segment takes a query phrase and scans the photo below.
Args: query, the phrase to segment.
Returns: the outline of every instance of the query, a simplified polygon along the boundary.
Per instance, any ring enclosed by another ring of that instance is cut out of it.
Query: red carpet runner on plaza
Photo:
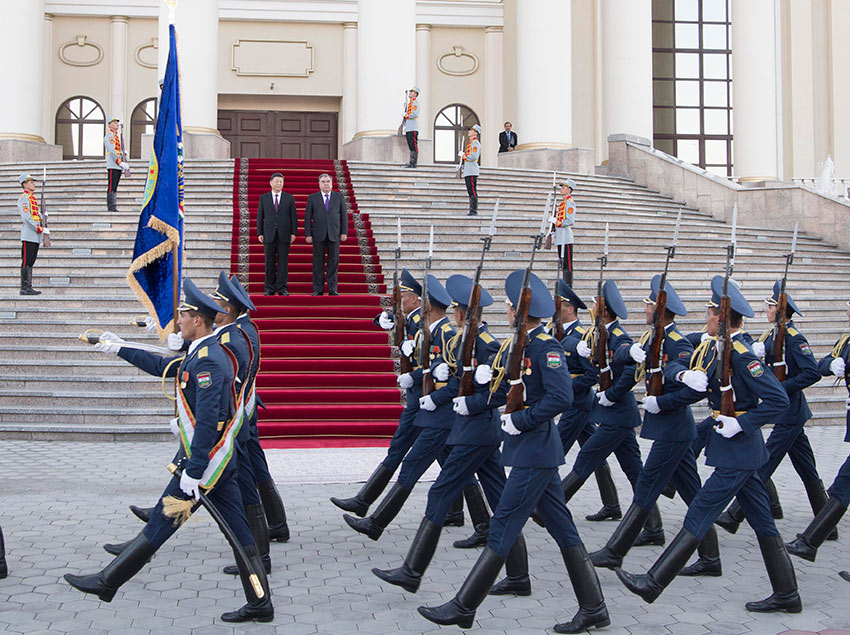
[[[234,215],[231,269],[245,283],[258,310],[253,317],[261,333],[262,363],[258,379],[258,392],[267,409],[259,409],[259,428],[265,447],[304,447],[369,445],[384,445],[394,432],[401,409],[388,335],[373,324],[387,290],[367,215],[359,214],[344,161],[253,159],[236,159],[234,182]],[[325,171],[333,176],[334,188],[346,196],[349,212],[349,239],[340,246],[339,296],[312,296],[312,247],[305,240],[303,224],[307,195],[318,190],[318,176]],[[290,296],[263,296],[264,262],[263,246],[257,240],[256,213],[259,196],[269,190],[270,174],[281,171],[285,178],[284,190],[294,196],[299,219],[299,234],[290,251],[288,285]]]

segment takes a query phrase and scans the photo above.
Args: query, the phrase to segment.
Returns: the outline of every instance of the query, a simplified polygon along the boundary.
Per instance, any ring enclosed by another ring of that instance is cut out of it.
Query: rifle
[[[798,228],[796,223],[790,253],[785,255],[786,260],[784,274],[780,286],[780,291],[777,302],[774,332],[773,362],[773,370],[776,377],[779,381],[785,381],[787,374],[787,369],[784,357],[784,348],[787,326],[787,295],[786,288],[789,266],[792,264],[796,249]]]
[[[553,333],[555,338],[560,342],[563,338],[563,324],[561,316],[562,300],[559,291],[560,280],[563,278],[565,261],[563,257],[563,252],[559,250],[558,265],[558,270],[554,285],[554,292],[555,312],[553,318]],[[550,217],[555,217],[557,200],[556,191],[556,173],[553,172],[553,187],[551,213]],[[554,225],[548,229],[549,234],[554,229]]]
[[[433,253],[433,243],[434,235],[433,224],[430,228],[429,248],[424,269],[424,278],[422,284],[422,303],[421,307],[422,324],[420,328],[421,336],[420,340],[419,363],[423,371],[422,386],[422,395],[426,396],[435,390],[435,383],[430,368],[430,351],[431,347],[430,316],[431,305],[428,290],[428,276],[430,271]]]
[[[731,365],[732,352],[731,335],[731,300],[728,294],[729,280],[733,271],[736,247],[737,204],[733,211],[732,239],[727,248],[727,260],[722,288],[717,348],[717,360],[716,375],[720,382],[721,398],[720,415],[735,417],[734,392],[731,385],[732,370]],[[717,427],[722,429],[722,422],[717,421]]]
[[[529,263],[525,271],[518,304],[515,310],[515,317],[513,327],[513,334],[508,355],[507,370],[510,386],[507,397],[505,412],[507,414],[521,410],[524,406],[524,389],[522,378],[525,370],[524,361],[524,351],[527,340],[527,320],[531,297],[531,291],[530,286],[532,269],[535,255],[542,245],[547,226],[550,202],[547,197],[547,203],[543,213],[543,217],[539,233],[535,236]]]
[[[401,231],[400,216],[397,219],[397,234],[398,238],[395,253],[393,281],[393,313],[395,320],[394,336],[393,334],[394,344],[400,349],[402,344],[406,339],[404,315],[401,298],[401,290],[399,284],[399,269],[398,265],[401,252]],[[400,372],[404,374],[412,371],[412,362],[408,356],[400,354]]]
[[[46,167],[43,167],[42,190],[41,188],[39,208],[41,224],[43,229],[48,229],[48,217],[45,204],[45,194],[47,177],[46,174]],[[43,232],[43,247],[47,248],[51,247],[51,241],[49,231]]]
[[[126,178],[131,176],[131,171],[124,141],[123,134],[123,124],[119,122],[119,140],[121,148],[121,158],[123,174]]]
[[[648,377],[647,386],[647,395],[656,396],[663,394],[663,377],[662,373],[663,351],[663,343],[666,336],[666,332],[664,323],[667,297],[666,282],[670,260],[674,258],[677,244],[681,218],[681,207],[677,217],[672,245],[666,247],[667,253],[664,270],[662,274],[656,299],[650,338],[647,344],[649,351],[646,363]]]
[[[498,197],[494,207],[489,234],[482,238],[483,244],[479,263],[477,267],[474,281],[467,307],[463,333],[460,343],[461,354],[458,358],[462,371],[458,393],[460,397],[473,395],[474,390],[473,382],[474,368],[472,363],[475,344],[477,340],[479,325],[478,311],[481,297],[481,287],[480,280],[482,273],[485,254],[490,248],[492,240],[496,230],[496,222],[499,206]]]
[[[608,359],[607,341],[608,335],[604,315],[606,311],[606,304],[603,291],[603,272],[607,264],[609,249],[609,226],[606,222],[604,249],[603,255],[598,258],[600,264],[596,298],[594,310],[594,327],[596,334],[596,345],[593,354],[594,365],[599,368],[599,391],[605,391],[613,385],[612,372]]]
[[[409,96],[409,92],[405,90],[405,96],[403,110],[403,114],[401,122],[397,130],[397,135],[402,136],[405,134],[404,129],[405,123],[405,119],[404,114],[406,114],[408,104]]]

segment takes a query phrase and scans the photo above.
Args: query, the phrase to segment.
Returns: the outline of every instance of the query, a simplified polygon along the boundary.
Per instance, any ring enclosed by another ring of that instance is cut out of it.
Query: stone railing
[[[746,187],[689,164],[651,147],[648,140],[630,135],[609,135],[609,160],[607,174],[626,177],[661,193],[685,202],[689,206],[708,211],[715,217],[727,222],[731,221],[733,206],[738,203],[738,225],[744,228],[768,226],[791,230],[798,221],[801,231],[850,251],[850,204],[847,199],[822,195],[809,186],[778,182],[765,182],[756,187]]]

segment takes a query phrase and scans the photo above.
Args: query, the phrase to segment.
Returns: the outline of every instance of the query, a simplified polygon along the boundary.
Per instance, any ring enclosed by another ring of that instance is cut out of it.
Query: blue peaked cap
[[[765,300],[768,305],[776,305],[778,304],[782,281],[780,279],[774,283],[771,296]],[[786,286],[787,306],[789,307],[796,313],[802,316],[801,312],[789,294],[787,294],[787,288]]]
[[[727,289],[730,300],[731,309],[745,317],[753,317],[755,312],[741,293],[737,285],[730,280]],[[712,278],[711,284],[712,296],[708,306],[715,308],[719,307],[722,295],[724,275],[717,275]]]
[[[432,305],[437,305],[446,308],[451,305],[452,299],[441,282],[432,274],[428,274],[428,292],[429,300]]]
[[[528,313],[530,317],[538,319],[551,318],[555,311],[554,301],[548,288],[535,274],[531,272],[530,277],[531,300]],[[505,280],[505,290],[508,300],[515,308],[518,307],[525,272],[524,268],[513,272]]]
[[[178,311],[184,311],[193,310],[211,319],[215,319],[216,314],[223,312],[220,306],[208,295],[204,293],[188,278],[184,278],[183,284],[184,294],[184,300],[178,308]]]
[[[460,306],[465,308],[469,306],[469,302],[474,284],[474,281],[469,277],[459,274],[454,274],[447,279],[445,287],[453,302]],[[490,306],[494,300],[487,290],[482,286],[479,306],[482,307]]]
[[[249,311],[255,311],[256,307],[252,301],[247,291],[242,286],[237,277],[234,275],[230,277],[230,283],[241,305]]]
[[[628,315],[627,309],[616,283],[613,279],[607,279],[603,285],[603,295],[608,311],[614,314],[621,319],[626,319]]]
[[[407,269],[403,269],[400,278],[400,287],[402,291],[409,291],[414,293],[421,298],[422,290],[421,285]]]
[[[558,294],[562,299],[578,309],[587,309],[587,307],[583,301],[579,298],[575,292],[563,279],[559,279],[558,284]]]
[[[667,294],[666,309],[678,316],[687,316],[687,311],[684,305],[672,284],[668,281],[665,282],[665,290]],[[651,293],[645,301],[649,304],[653,304],[656,302],[658,293],[660,289],[661,274],[656,274],[652,279],[650,284],[651,288]]]

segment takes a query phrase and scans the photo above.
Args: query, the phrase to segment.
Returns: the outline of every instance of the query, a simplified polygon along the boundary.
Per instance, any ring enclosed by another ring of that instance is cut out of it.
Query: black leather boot
[[[603,505],[599,512],[585,516],[586,520],[591,521],[618,520],[622,518],[622,514],[619,502],[618,494],[612,477],[610,468],[607,462],[603,462],[594,472]]]
[[[265,514],[268,530],[268,539],[280,542],[287,542],[290,538],[290,531],[287,522],[285,508],[279,493],[273,480],[268,480],[256,484],[262,503],[262,510]]]
[[[457,625],[463,628],[472,628],[477,608],[488,594],[505,560],[489,547],[485,547],[474,566],[455,597],[445,604],[435,607],[418,606],[418,612],[429,621],[441,625]]]
[[[377,542],[384,530],[400,511],[411,492],[406,490],[396,483],[381,502],[376,510],[371,516],[361,519],[355,518],[347,514],[342,515],[345,522],[357,532],[367,535],[372,540]]]
[[[682,529],[671,542],[646,574],[632,574],[619,569],[614,570],[618,577],[631,592],[640,596],[648,603],[654,602],[675,577],[697,548],[699,543],[698,539],[686,529]]]
[[[783,519],[784,515],[780,502],[777,490],[771,478],[769,477],[763,480],[764,482],[770,503],[771,513],[774,519]]]
[[[120,554],[99,573],[88,575],[65,574],[64,579],[75,588],[86,593],[96,594],[103,602],[111,602],[118,588],[135,575],[145,565],[158,549],[150,543],[143,533],[139,533],[123,550]]]
[[[135,539],[130,540],[122,543],[108,543],[103,546],[104,550],[108,553],[112,555],[119,555],[131,545]]]
[[[731,534],[735,534],[744,518],[744,515],[742,509],[736,499],[730,504],[727,510],[720,514],[715,521],[716,524],[724,529]]]
[[[529,574],[527,549],[523,534],[519,534],[505,561],[506,577],[491,588],[489,595],[506,595],[527,596],[531,595],[531,584]]]
[[[676,494],[676,490],[675,486],[671,480],[665,487],[661,494],[666,497],[670,499],[674,499]]]
[[[33,267],[22,267],[21,272],[21,282],[20,295],[39,295],[42,293],[34,289],[32,285],[32,275]]]
[[[245,505],[244,509],[247,521],[256,545],[259,556],[266,574],[271,574],[270,545],[269,530],[263,510],[263,504],[257,505]],[[238,575],[239,571],[237,565],[229,565],[224,567],[223,572],[232,575]]]
[[[802,533],[797,535],[796,539],[786,545],[788,552],[811,562],[815,561],[818,549],[846,512],[847,508],[840,503],[836,498],[829,497],[825,505]]]
[[[573,547],[560,549],[580,609],[573,618],[568,622],[556,624],[553,629],[558,633],[580,633],[592,627],[602,628],[609,625],[610,621],[598,577],[583,544]]]
[[[117,203],[117,192],[107,192],[107,211],[112,212],[118,212]]]
[[[660,511],[655,503],[650,511],[643,530],[634,542],[634,547],[647,546],[663,546],[666,541]]]
[[[489,523],[490,513],[484,498],[483,492],[478,484],[463,489],[463,495],[466,501],[474,531],[472,535],[465,539],[456,541],[452,544],[456,548],[473,548],[485,545],[489,534]]]
[[[431,561],[437,547],[440,535],[442,531],[442,526],[423,518],[420,524],[419,528],[402,566],[398,568],[385,570],[373,568],[372,573],[385,582],[401,587],[411,593],[416,593],[420,585],[421,578]]]
[[[0,579],[5,579],[8,575],[8,568],[5,556],[5,546],[2,528],[0,528]]]
[[[839,571],[839,576],[846,581],[850,582],[850,571]]]
[[[621,568],[623,559],[639,534],[650,513],[634,503],[632,503],[621,521],[603,548],[590,554],[590,560],[594,566],[612,569]]]
[[[263,593],[260,598],[251,580],[250,573],[244,565],[237,560],[240,577],[247,602],[244,606],[235,611],[221,614],[222,621],[232,623],[239,623],[252,621],[261,622],[271,622],[275,616],[268,581],[255,545],[244,546],[244,548]]]
[[[717,533],[714,527],[710,527],[708,531],[699,545],[698,550],[698,559],[691,565],[683,568],[678,574],[682,576],[705,576],[718,577],[722,575],[722,566],[719,554],[719,547]]]
[[[149,522],[150,517],[156,507],[143,508],[134,505],[130,505],[129,508],[132,513],[139,519],[145,523]]]
[[[465,523],[463,508],[463,495],[459,495],[452,505],[452,506],[443,523],[443,527],[462,527]]]
[[[829,497],[826,492],[822,480],[808,482],[803,483],[815,518],[827,503]],[[827,536],[825,540],[838,540],[837,524]]]
[[[368,513],[368,508],[380,495],[384,490],[392,477],[393,472],[380,463],[355,497],[344,499],[333,497],[330,499],[333,504],[345,511],[353,513],[362,518]]]
[[[478,199],[474,197],[470,197],[469,202],[469,210],[468,215],[473,216],[477,215]]]
[[[780,536],[776,535],[767,538],[757,537],[773,592],[766,600],[745,603],[745,607],[748,611],[757,612],[774,612],[783,611],[789,613],[798,613],[802,611],[802,604],[799,594],[793,565]]]

